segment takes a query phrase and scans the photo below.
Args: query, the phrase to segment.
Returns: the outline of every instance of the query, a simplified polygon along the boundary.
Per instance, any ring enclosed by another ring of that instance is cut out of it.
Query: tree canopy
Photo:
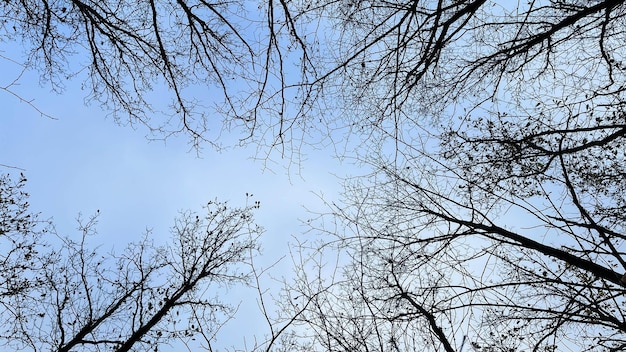
[[[80,237],[57,234],[50,222],[38,222],[36,214],[30,212],[22,178],[15,182],[5,174],[0,180],[0,242],[3,250],[1,259],[3,284],[0,293],[0,317],[3,323],[0,332],[0,345],[16,350],[95,351],[110,349],[117,351],[153,351],[166,344],[199,340],[202,347],[210,350],[216,334],[225,322],[232,318],[235,308],[216,295],[224,287],[251,284],[253,277],[250,264],[259,247],[258,240],[262,229],[253,223],[252,211],[257,207],[233,208],[219,202],[209,202],[204,213],[182,212],[171,229],[172,237],[168,245],[156,246],[148,231],[140,240],[131,242],[122,253],[106,252],[93,247],[91,238],[96,234],[97,214],[87,219],[79,219]]]
[[[345,74],[340,85],[348,98],[356,100],[356,124],[367,123],[380,139],[360,160],[373,169],[370,175],[348,181],[345,204],[337,206],[332,216],[342,221],[318,250],[338,249],[351,259],[341,276],[308,278],[292,288],[314,302],[300,319],[311,328],[310,340],[330,350],[476,350],[487,351],[622,350],[624,346],[624,247],[623,243],[624,173],[623,55],[625,6],[619,1],[584,2],[534,1],[509,7],[485,1],[385,3],[356,3],[349,7],[352,17],[341,24],[353,41],[344,47],[343,68],[355,74]],[[307,287],[320,287],[324,294],[318,295]]]
[[[236,131],[243,142],[257,144],[261,150],[297,151],[303,143],[327,142],[342,156],[352,157],[367,175],[347,180],[344,203],[332,206],[333,227],[326,221],[314,228],[325,234],[318,245],[303,241],[297,281],[286,283],[282,318],[293,327],[290,347],[303,350],[399,350],[492,351],[623,350],[626,346],[624,227],[626,165],[623,145],[626,132],[625,102],[626,8],[624,1],[543,0],[511,3],[482,0],[399,1],[265,1],[261,3],[151,0],[139,2],[24,1],[2,3],[2,38],[6,41],[18,39],[26,49],[25,69],[37,68],[53,87],[62,88],[64,80],[87,70],[87,86],[123,121],[143,124],[160,137],[186,132],[195,146],[205,142],[220,146],[220,130]],[[172,97],[169,109],[150,100],[150,90],[165,84]],[[327,268],[337,255],[335,271]],[[89,60],[77,63],[72,55]]]

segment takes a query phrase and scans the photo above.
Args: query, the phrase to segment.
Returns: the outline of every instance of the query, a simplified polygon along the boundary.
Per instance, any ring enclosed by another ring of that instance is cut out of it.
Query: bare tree
[[[504,114],[515,117],[540,114],[552,116],[564,121],[564,105],[574,111],[582,111],[589,107],[597,110],[594,117],[613,113],[602,108],[623,101],[623,82],[624,1],[534,1],[517,4],[481,0],[451,1],[398,1],[392,2],[346,1],[318,2],[316,6],[294,6],[292,13],[299,13],[298,19],[324,19],[324,38],[316,37],[323,43],[317,51],[309,51],[316,72],[303,79],[303,85],[323,101],[320,124],[327,124],[341,132],[334,136],[341,142],[353,134],[356,143],[370,144],[374,141],[398,139],[413,146],[423,132],[443,127],[470,128],[473,121],[488,115],[495,117]]]
[[[13,261],[4,260],[1,274],[9,279],[6,284],[9,288],[2,294],[2,345],[15,349],[64,351],[112,349],[118,351],[158,350],[160,346],[177,341],[185,343],[195,340],[209,350],[220,327],[234,315],[231,302],[223,302],[220,296],[226,288],[249,283],[251,276],[250,258],[258,249],[257,239],[262,230],[252,222],[252,208],[230,208],[225,203],[209,202],[203,216],[190,212],[181,213],[172,229],[172,241],[167,246],[154,246],[148,232],[141,241],[132,243],[122,254],[106,253],[90,247],[89,242],[95,231],[97,215],[79,223],[82,234],[79,238],[59,237],[61,242],[58,246],[48,237],[48,251],[30,252],[27,257],[19,258],[24,265],[30,265],[29,272],[12,270]],[[2,207],[11,207],[17,202],[25,207],[21,194],[2,194]],[[11,224],[25,221],[22,213],[5,220]],[[12,247],[14,253],[26,251],[16,241]],[[26,222],[26,230],[19,229],[26,235],[30,225]],[[4,189],[12,189],[9,183]]]
[[[5,297],[23,294],[41,285],[42,278],[37,275],[37,269],[46,264],[47,259],[39,254],[45,251],[45,245],[41,243],[43,235],[50,230],[49,222],[39,219],[38,215],[29,211],[28,194],[25,189],[26,178],[22,173],[15,182],[7,173],[0,177],[0,249],[0,264],[2,268],[0,272],[0,280],[2,284],[0,288],[0,297]]]
[[[299,39],[285,2],[264,2],[257,5],[242,1],[227,2],[150,0],[146,1],[54,1],[25,0],[0,4],[0,35],[7,49],[1,58],[18,66],[17,73],[32,69],[40,72],[42,80],[58,92],[62,92],[68,80],[77,77],[85,80],[83,86],[92,98],[103,103],[120,123],[147,126],[154,138],[164,138],[175,133],[186,133],[195,146],[204,141],[219,147],[222,141],[217,139],[224,130],[233,131],[241,140],[257,136],[257,128],[265,130],[283,126],[280,107],[286,99],[279,91],[290,84],[284,72],[284,60],[300,49],[299,57],[306,61],[304,42]],[[21,73],[11,82],[3,83],[2,89],[31,103],[17,87]],[[261,107],[269,107],[272,112],[267,121],[258,117]],[[283,43],[286,37],[295,38],[295,45],[290,49]],[[283,129],[272,133],[269,144],[289,127],[285,124]],[[169,92],[170,101],[166,105],[162,96]],[[19,45],[24,51],[23,56],[16,49]],[[154,97],[157,88],[160,96]]]
[[[298,315],[302,340],[327,350],[564,351],[622,350],[626,347],[624,301],[626,261],[624,243],[625,170],[624,139],[624,17],[626,9],[622,1],[533,1],[509,6],[487,1],[417,1],[401,3],[347,2],[329,4],[345,36],[329,74],[321,79],[348,102],[355,127],[374,137],[366,140],[371,147],[356,157],[372,173],[348,182],[343,205],[332,206],[337,225],[318,228],[328,235],[320,244],[308,244],[311,267],[303,267],[301,277],[289,287],[293,300],[285,300],[286,309],[298,312],[304,301],[307,309]]]
[[[354,136],[356,143],[391,137],[409,142],[421,132],[417,126],[449,124],[451,117],[460,128],[478,114],[506,113],[510,116],[558,112],[563,104],[577,111],[588,105],[595,108],[622,101],[624,1],[533,1],[521,4],[476,0],[370,2],[341,1],[303,2],[282,0],[261,2],[257,7],[247,2],[163,1],[117,2],[64,1],[52,3],[44,1],[5,2],[0,9],[3,19],[0,35],[10,43],[20,39],[26,51],[26,60],[14,59],[24,67],[41,71],[43,79],[60,91],[68,78],[87,72],[86,84],[93,96],[109,106],[120,121],[147,125],[158,138],[185,131],[195,144],[206,141],[220,147],[222,130],[235,131],[240,138],[272,148],[283,145],[287,154],[303,142],[323,141],[344,144],[347,136]],[[165,86],[171,94],[170,108],[161,105],[162,97],[151,99],[152,90]],[[541,109],[531,108],[541,102]]]
[[[155,82],[166,82],[173,92],[176,121],[197,140],[205,137],[208,115],[191,115],[185,89],[209,82],[216,83],[225,97],[216,110],[227,113],[234,128],[242,127],[253,136],[263,122],[272,148],[321,128],[344,143],[352,136],[363,146],[353,155],[372,172],[348,185],[345,205],[333,208],[338,228],[321,227],[331,238],[312,246],[311,262],[298,263],[301,277],[289,286],[282,303],[291,316],[284,321],[296,323],[284,342],[310,350],[447,350],[624,350],[623,274],[626,269],[623,244],[624,176],[624,55],[626,6],[623,1],[535,1],[511,4],[485,0],[385,1],[264,2],[263,27],[249,26],[226,15],[247,9],[240,3],[214,5],[207,3],[72,3],[68,6],[2,4],[7,13],[15,13],[17,35],[35,44],[29,61],[49,70],[54,79],[71,43],[87,43],[94,90],[137,121],[145,122],[146,104],[144,92]],[[251,28],[265,28],[264,42],[246,39]],[[252,90],[241,92],[228,83],[234,76]],[[299,61],[298,73],[285,69],[295,58]],[[281,334],[271,333],[272,343]]]
[[[431,160],[432,164],[420,161],[392,170],[386,167],[369,180],[354,180],[354,187],[348,190],[347,206],[337,207],[333,216],[341,221],[335,229],[327,224],[322,228],[328,235],[321,244],[309,245],[310,258],[296,282],[288,286],[291,299],[284,301],[286,310],[297,313],[304,342],[322,346],[321,350],[434,350],[520,351],[623,350],[626,319],[623,311],[625,286],[624,247],[619,208],[611,204],[622,202],[622,194],[612,198],[605,192],[597,195],[592,187],[599,181],[590,177],[587,184],[581,182],[585,173],[597,169],[597,164],[558,161],[542,175],[505,179],[530,184],[525,188],[506,188],[487,182],[480,184],[466,177],[456,164],[448,165]],[[624,164],[619,158],[613,166]],[[303,303],[307,309],[300,313]]]

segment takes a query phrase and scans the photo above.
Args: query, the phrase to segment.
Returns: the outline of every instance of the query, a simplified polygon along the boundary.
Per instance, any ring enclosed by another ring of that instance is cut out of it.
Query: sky
[[[27,186],[32,211],[41,213],[41,218],[52,218],[58,234],[76,238],[80,235],[76,220],[79,215],[87,217],[99,211],[98,236],[92,240],[106,252],[111,248],[121,252],[128,242],[139,239],[148,228],[157,242],[169,240],[169,229],[178,212],[189,209],[199,211],[210,200],[228,201],[234,206],[246,205],[246,193],[253,194],[253,200],[261,201],[261,207],[256,213],[256,220],[265,230],[262,240],[263,254],[256,262],[261,268],[287,255],[294,236],[302,237],[306,229],[302,222],[314,212],[327,210],[320,198],[331,201],[337,198],[341,185],[337,175],[340,164],[326,151],[312,152],[299,174],[286,170],[287,160],[275,159],[269,168],[262,162],[254,160],[255,148],[240,148],[219,153],[207,147],[198,155],[183,137],[174,137],[165,141],[147,141],[145,129],[116,125],[98,105],[85,105],[85,92],[80,90],[80,82],[70,82],[62,95],[51,93],[49,87],[39,85],[37,74],[27,73],[13,89],[23,98],[31,101],[39,109],[55,119],[43,116],[28,104],[5,91],[0,91],[1,114],[0,123],[0,165],[0,172],[16,175],[23,172],[28,179]],[[239,312],[253,328],[244,331],[266,333],[266,328],[256,308],[255,300],[247,299],[248,290],[232,296],[246,301]],[[0,60],[0,86],[6,86],[20,72],[14,64]],[[226,328],[227,341],[218,345],[232,345],[241,343],[241,321]],[[292,269],[290,261],[285,259],[271,272],[274,277],[288,276]]]
[[[80,80],[68,82],[66,91],[59,95],[40,83],[36,73],[27,72],[12,89],[52,118],[44,116],[30,105],[7,92],[0,90],[0,173],[24,173],[28,179],[27,190],[30,194],[31,210],[53,220],[58,234],[79,239],[76,218],[82,213],[84,217],[99,212],[98,236],[92,239],[94,248],[99,245],[103,253],[113,248],[119,253],[130,241],[139,240],[148,228],[156,242],[166,242],[170,237],[169,229],[178,212],[189,209],[201,212],[202,205],[212,200],[230,201],[232,206],[244,206],[247,194],[254,194],[252,201],[260,201],[261,207],[256,213],[256,222],[266,230],[262,238],[263,255],[255,261],[261,269],[286,256],[270,273],[274,277],[289,276],[293,269],[289,256],[289,243],[314,237],[303,223],[314,213],[328,211],[321,198],[329,202],[337,200],[342,189],[340,176],[360,172],[350,165],[343,165],[334,157],[332,150],[306,150],[309,154],[298,173],[286,168],[290,161],[274,154],[269,165],[254,159],[256,151],[254,146],[218,152],[206,146],[199,155],[189,145],[184,136],[172,137],[166,141],[148,141],[145,128],[116,125],[107,111],[100,108],[98,104],[85,105],[86,91],[80,90]],[[245,339],[249,343],[269,331],[257,307],[257,298],[253,290],[238,289],[228,293],[232,304],[241,304],[237,318],[226,326],[215,345],[220,351],[229,346],[242,347]],[[0,51],[0,87],[5,87],[20,74],[19,67],[2,58],[13,54]],[[264,282],[270,293],[277,293],[280,288],[275,281],[268,280]]]

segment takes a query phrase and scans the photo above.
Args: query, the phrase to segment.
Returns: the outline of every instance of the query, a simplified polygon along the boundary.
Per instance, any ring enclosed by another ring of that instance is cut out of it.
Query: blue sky
[[[30,194],[31,210],[42,213],[43,218],[52,218],[59,234],[69,236],[79,236],[76,220],[79,213],[88,216],[100,210],[98,235],[93,245],[101,244],[104,252],[113,247],[120,252],[129,241],[138,240],[148,227],[157,241],[169,239],[169,229],[178,211],[189,209],[200,211],[203,204],[212,199],[227,200],[234,206],[245,205],[247,193],[254,194],[254,200],[262,202],[257,214],[257,222],[266,229],[262,242],[264,250],[257,263],[262,267],[289,253],[287,244],[294,235],[301,236],[305,229],[300,221],[310,216],[306,209],[319,212],[325,209],[319,197],[322,193],[327,200],[336,199],[341,187],[339,180],[330,172],[337,173],[339,164],[329,151],[312,151],[300,175],[286,169],[289,161],[273,156],[270,170],[262,162],[253,160],[256,148],[241,148],[218,153],[207,146],[199,157],[184,138],[170,138],[167,142],[146,140],[146,129],[117,126],[97,104],[90,106],[84,104],[85,92],[80,90],[80,82],[70,82],[62,95],[50,92],[48,87],[40,86],[37,75],[28,72],[13,89],[55,119],[42,116],[33,108],[6,92],[0,92],[2,115],[0,122],[0,163],[22,169],[28,179],[27,188]],[[265,327],[260,319],[256,324],[250,315],[259,318],[255,301],[248,298],[240,313],[254,328],[244,330],[250,332]],[[0,59],[0,85],[5,86],[18,74],[17,67]],[[241,325],[236,324],[224,331],[229,338],[227,345],[241,342]],[[290,275],[291,264],[288,259],[274,269],[273,276]],[[0,166],[0,172],[17,174],[22,170]],[[233,294],[243,300],[248,293]]]

